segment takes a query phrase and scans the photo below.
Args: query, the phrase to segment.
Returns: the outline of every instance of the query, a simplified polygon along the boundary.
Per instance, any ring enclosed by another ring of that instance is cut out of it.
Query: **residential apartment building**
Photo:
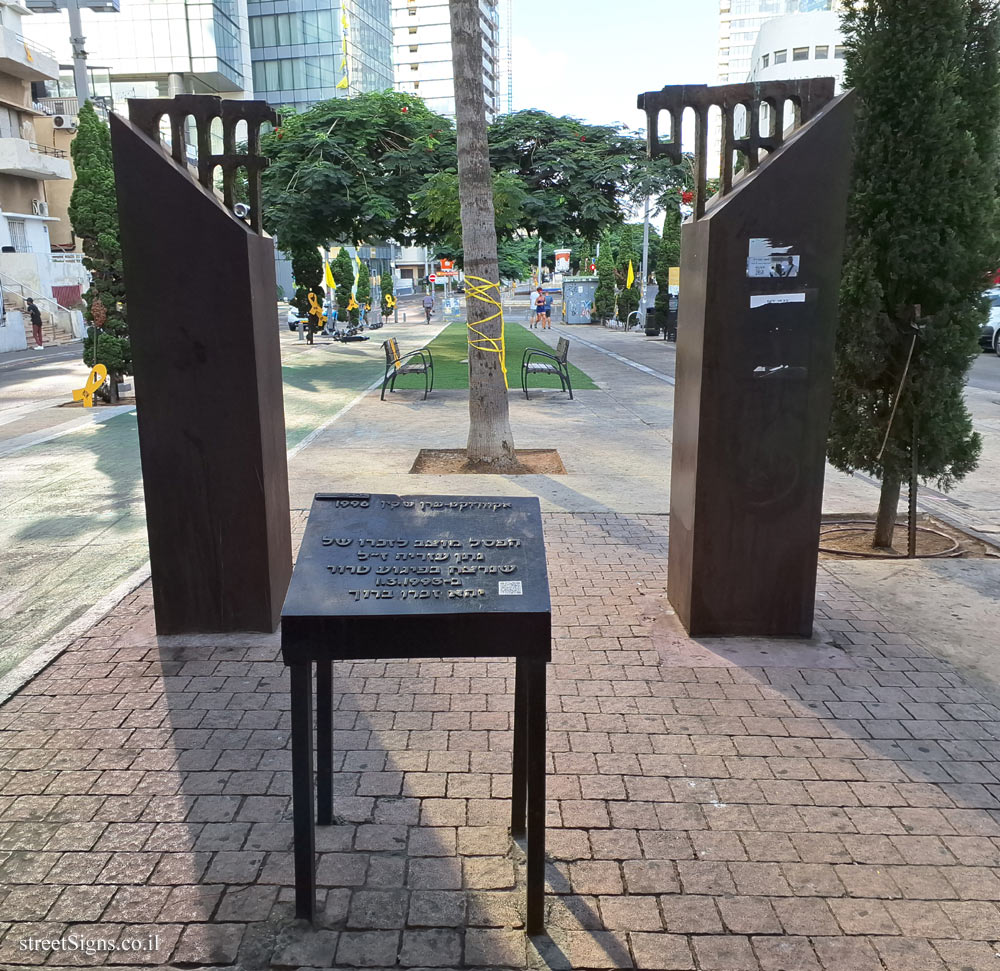
[[[391,0],[249,0],[248,5],[254,93],[278,107],[289,106],[301,110],[318,101],[393,88]]]
[[[392,18],[396,90],[420,96],[433,112],[455,119],[455,96],[448,0],[392,0]],[[500,111],[500,95],[502,68],[500,42],[500,18],[497,0],[479,0],[480,20],[483,42],[483,78],[487,120],[492,121]]]
[[[753,52],[759,30],[766,21],[787,15],[825,11],[838,12],[842,6],[841,0],[720,0],[720,26],[717,73],[719,83],[741,83],[747,80],[751,72]]]
[[[22,19],[31,13],[15,0],[0,0],[0,280],[3,310],[0,314],[0,350],[22,349],[26,343],[19,312],[30,295],[47,315],[56,313],[52,288],[60,275],[51,258],[50,226],[57,221],[49,212],[49,184],[72,179],[71,165],[67,151],[41,143],[35,123],[46,116],[41,106],[32,101],[31,84],[57,78],[60,69],[54,53],[22,34]]]

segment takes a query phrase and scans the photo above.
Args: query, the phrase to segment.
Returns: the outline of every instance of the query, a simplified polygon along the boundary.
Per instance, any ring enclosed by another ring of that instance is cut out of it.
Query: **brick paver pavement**
[[[667,517],[554,513],[545,517],[556,634],[549,689],[548,936],[528,943],[522,932],[523,855],[506,837],[514,664],[505,660],[369,662],[336,666],[336,826],[318,831],[322,916],[314,930],[292,921],[287,680],[275,637],[217,638],[211,643],[154,643],[148,585],[140,590],[0,710],[0,967],[97,965],[196,967],[700,969],[704,971],[975,971],[1000,967],[1000,711],[944,663],[821,570],[818,636],[814,642],[726,641],[694,643],[681,635],[664,602]],[[69,937],[156,940],[156,951],[46,951],[19,943]]]

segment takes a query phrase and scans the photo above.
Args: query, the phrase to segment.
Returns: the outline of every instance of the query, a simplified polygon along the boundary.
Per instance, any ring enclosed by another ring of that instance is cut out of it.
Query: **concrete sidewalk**
[[[522,924],[523,854],[507,837],[513,666],[508,660],[343,663],[335,669],[336,826],[318,832],[322,917],[316,930],[292,921],[288,685],[275,636],[156,638],[148,584],[137,590],[0,710],[0,967],[30,964],[263,968],[632,968],[716,971],[926,971],[997,968],[1000,935],[1000,711],[989,697],[998,678],[978,626],[979,670],[911,604],[900,609],[900,563],[868,564],[863,586],[849,564],[821,565],[816,633],[812,641],[690,640],[665,601],[672,347],[590,328],[576,337],[571,356],[601,387],[569,398],[553,390],[510,398],[517,447],[558,447],[568,475],[527,477],[419,476],[407,472],[419,448],[463,445],[468,409],[462,393],[399,392],[383,403],[373,391],[290,459],[296,543],[314,490],[538,494],[543,503],[556,636],[549,687],[548,936],[526,942]],[[990,561],[964,561],[962,578],[944,577],[934,603],[955,613],[973,589],[995,598],[999,567]],[[124,952],[43,951],[37,941],[153,939],[156,949]]]

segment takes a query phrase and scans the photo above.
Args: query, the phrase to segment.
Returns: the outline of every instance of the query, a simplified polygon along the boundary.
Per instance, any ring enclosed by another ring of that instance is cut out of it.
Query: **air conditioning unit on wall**
[[[53,115],[53,126],[56,129],[71,130],[76,130],[78,126],[78,116],[58,115]]]
[[[32,214],[36,216],[48,217],[49,213],[48,205],[46,201],[37,199],[32,199]]]

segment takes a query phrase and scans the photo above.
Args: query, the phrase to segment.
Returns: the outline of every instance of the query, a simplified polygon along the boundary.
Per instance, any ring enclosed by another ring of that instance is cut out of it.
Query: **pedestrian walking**
[[[427,323],[430,323],[435,302],[432,294],[429,293],[424,296],[422,303],[425,313]]]
[[[531,325],[532,329],[542,322],[544,314],[545,304],[545,297],[542,286],[538,286],[534,304],[534,312],[532,318]]]
[[[33,337],[35,342],[35,349],[44,349],[42,333],[42,322],[40,310],[35,304],[32,297],[28,297],[26,301],[27,309],[31,321]]]
[[[551,329],[551,321],[553,298],[551,294],[550,294],[545,297],[544,306],[543,329]]]

